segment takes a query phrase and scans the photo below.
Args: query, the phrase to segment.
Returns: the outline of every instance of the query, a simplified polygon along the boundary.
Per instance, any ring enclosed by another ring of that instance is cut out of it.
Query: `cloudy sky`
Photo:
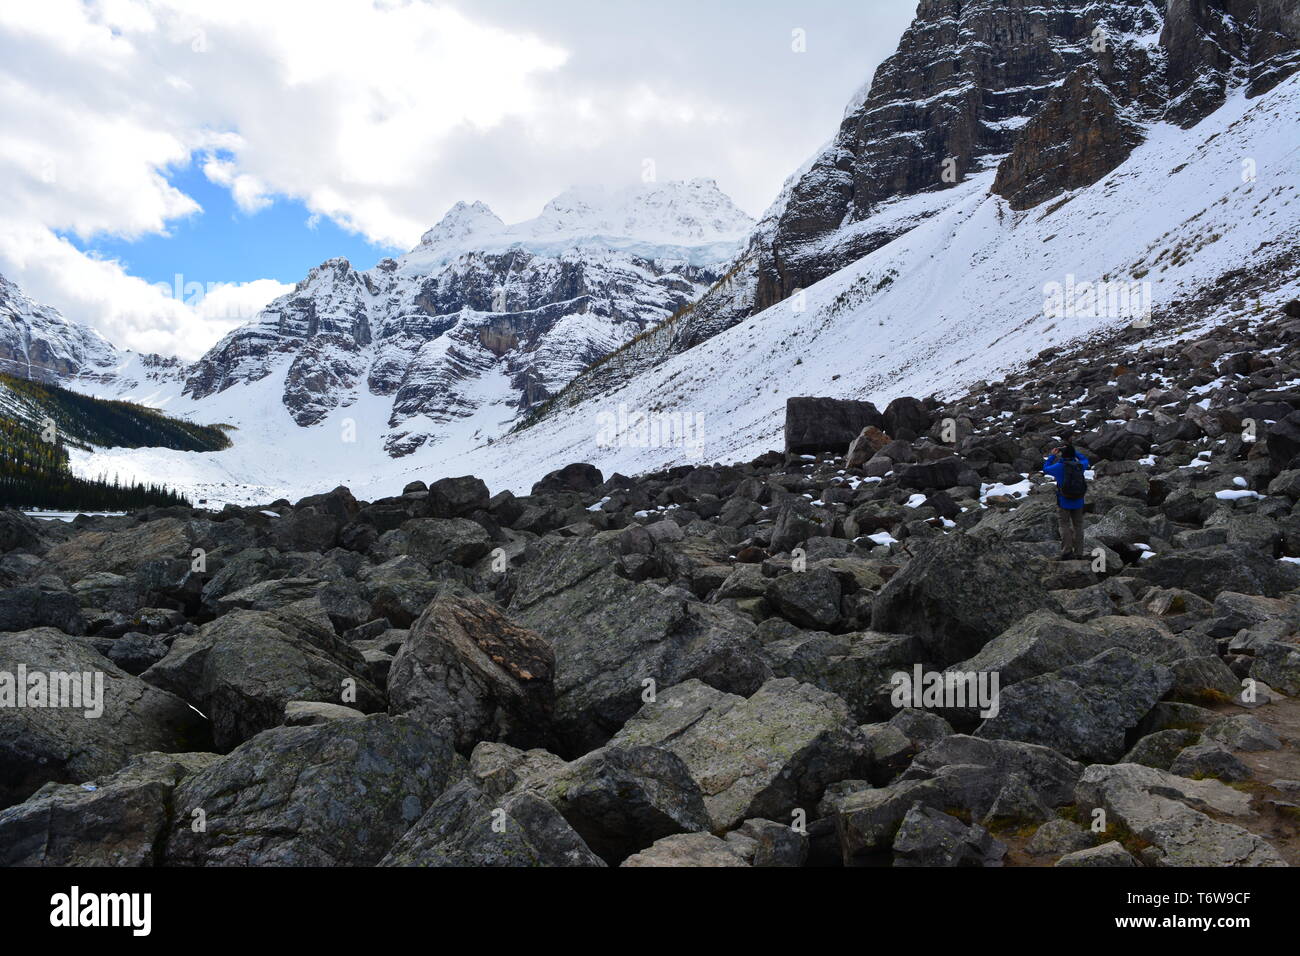
[[[573,185],[639,182],[644,160],[653,159],[659,180],[711,177],[748,213],[759,215],[788,175],[834,133],[846,104],[895,46],[917,0],[149,0],[6,0],[0,4],[0,272],[70,317],[94,326],[118,346],[195,357],[326,258],[344,254],[360,268],[407,248],[457,200],[483,200],[509,223],[533,217],[552,196]]]

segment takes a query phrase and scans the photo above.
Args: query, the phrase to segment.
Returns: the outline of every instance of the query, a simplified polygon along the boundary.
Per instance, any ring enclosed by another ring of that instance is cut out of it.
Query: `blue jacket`
[[[1055,480],[1059,488],[1064,476],[1064,462],[1053,454],[1046,459],[1041,470]],[[1069,499],[1062,496],[1058,491],[1058,507],[1069,510],[1075,510],[1083,508],[1085,504],[1084,499]],[[1089,467],[1089,461],[1085,456],[1076,453],[1076,460],[1082,465],[1085,470]]]

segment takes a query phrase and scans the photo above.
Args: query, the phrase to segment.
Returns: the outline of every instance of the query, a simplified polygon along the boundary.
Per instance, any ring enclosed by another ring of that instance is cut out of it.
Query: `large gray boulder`
[[[1044,803],[1054,807],[1071,802],[1077,782],[1084,769],[1082,765],[1047,746],[1013,740],[987,739],[964,734],[953,734],[932,743],[919,753],[903,776],[904,780],[923,780],[933,778],[947,766],[966,765],[986,768],[990,775],[1004,777],[1018,776]]]
[[[1066,853],[1057,860],[1054,867],[1135,867],[1139,865],[1129,852],[1116,840],[1098,846],[1085,848]]]
[[[595,855],[551,804],[533,792],[525,791],[493,799],[465,779],[450,787],[397,842],[380,863],[384,866],[463,867],[605,867],[605,862]]]
[[[605,481],[599,468],[588,463],[571,463],[558,470],[550,472],[532,486],[531,495],[539,495],[564,491],[583,492],[592,490],[600,486]]]
[[[1136,576],[1158,586],[1184,588],[1212,601],[1223,590],[1274,597],[1300,586],[1300,566],[1275,560],[1272,556],[1249,546],[1225,544],[1193,549],[1165,551],[1148,560],[1142,561],[1134,572]]]
[[[1055,610],[1057,605],[1017,546],[961,534],[949,534],[922,543],[909,563],[886,583],[873,603],[872,630],[910,634],[919,641],[927,657],[948,665],[977,653],[983,646],[1030,613],[1042,609]]]
[[[953,867],[974,866],[979,867],[1000,866],[1008,846],[990,835],[982,826],[966,824],[946,813],[918,802],[906,814],[893,841],[894,867],[917,867],[934,866]]]
[[[955,455],[937,460],[910,464],[901,468],[898,475],[898,482],[901,487],[926,491],[947,489],[959,486],[978,487],[980,483],[980,475],[963,459]]]
[[[672,835],[658,840],[649,847],[627,858],[621,865],[625,867],[739,867],[748,865],[739,851],[728,842],[708,833],[689,833]]]
[[[517,625],[491,605],[473,597],[449,594],[433,601],[413,626],[392,664],[388,681],[391,714],[408,713],[435,726],[443,726],[458,750],[468,754],[479,741],[500,740],[523,748],[545,744],[549,738],[554,696],[554,652],[537,633]]]
[[[29,548],[38,545],[41,537],[41,528],[37,521],[24,513],[10,508],[0,509],[0,554],[21,548]]]
[[[905,816],[918,803],[942,812],[964,811],[973,820],[1008,819],[1005,809],[993,814],[994,809],[1025,805],[1026,793],[1040,806],[1057,807],[1071,802],[1083,766],[1046,747],[1013,741],[983,740],[965,735],[954,735],[933,743],[919,754],[899,780],[884,788],[856,790],[836,800],[832,808],[837,839],[844,864],[888,863],[880,857],[888,851]],[[1017,823],[1042,822],[1037,808],[1032,816]]]
[[[976,731],[976,736],[1017,740],[1048,746],[1074,758],[1092,761],[1115,761],[1124,754],[1126,732],[1133,729],[1171,687],[1174,678],[1168,668],[1115,647],[1087,661],[1014,684],[1001,693],[998,714],[985,720]]]
[[[370,596],[373,616],[387,618],[395,628],[409,628],[445,585],[431,578],[428,568],[410,555],[403,554],[375,566],[363,569],[359,575]]]
[[[883,427],[885,418],[872,403],[864,401],[809,397],[792,397],[787,399],[784,438],[786,452],[794,454],[818,454],[824,452],[844,454],[853,440],[868,426]]]
[[[795,630],[791,635],[763,644],[764,655],[776,676],[793,678],[837,695],[847,703],[856,721],[867,724],[879,715],[875,713],[880,687],[889,683],[892,675],[901,670],[908,670],[916,658],[914,642],[906,635],[889,635],[868,631],[833,635],[817,631]]]
[[[837,837],[844,865],[857,865],[871,862],[886,863],[880,856],[889,850],[905,816],[917,803],[939,811],[963,810],[973,819],[982,819],[994,805],[1002,791],[1012,782],[1008,777],[989,772],[987,768],[963,764],[943,767],[929,778],[901,780],[884,788],[857,791],[844,796],[833,807]]]
[[[984,512],[978,524],[969,532],[972,536],[1018,542],[1059,542],[1058,507],[1053,499],[1031,499],[1005,511],[991,509]]]
[[[987,644],[974,656],[954,666],[955,671],[997,672],[1002,687],[1090,659],[1111,645],[1104,634],[1092,627],[1076,623],[1050,610],[1037,610],[1018,621]]]
[[[488,509],[491,495],[485,483],[479,478],[472,476],[441,478],[428,486],[426,503],[429,516],[436,518],[468,517],[477,511]]]
[[[469,779],[486,794],[493,797],[498,797],[525,785],[531,780],[539,780],[554,776],[564,769],[566,763],[561,757],[537,747],[526,751],[499,742],[482,742],[475,747],[469,758]]]
[[[598,544],[579,540],[549,543],[520,569],[509,613],[514,621],[543,635],[555,652],[555,726],[559,740],[571,753],[581,753],[605,743],[640,706],[650,683],[662,689],[695,677],[723,691],[750,695],[772,674],[761,654],[753,623],[716,606],[706,605],[646,583],[635,583],[617,575],[610,553]]]
[[[292,701],[316,701],[343,704],[368,713],[387,709],[384,695],[363,676],[367,667],[361,653],[337,636],[320,606],[308,604],[288,607],[275,612],[233,611],[203,626],[196,634],[178,636],[167,656],[142,674],[142,680],[183,697],[211,719],[215,746],[224,752],[262,731],[282,724],[286,705]]]
[[[110,531],[87,530],[51,547],[45,556],[50,568],[68,581],[79,581],[94,572],[108,572],[131,576],[143,565],[157,561],[184,560],[186,566],[190,563],[193,537],[187,524],[179,519],[168,517]]]
[[[809,851],[809,839],[806,827],[757,818],[746,821],[739,829],[728,834],[726,839],[738,847],[749,865],[759,867],[800,867],[805,864]]]
[[[470,565],[488,554],[492,547],[491,537],[483,527],[475,522],[464,518],[419,518],[407,522],[401,527],[408,539],[408,553],[427,566],[447,561],[460,565]]]
[[[0,808],[22,801],[47,782],[79,783],[117,771],[134,755],[151,751],[177,752],[209,749],[211,738],[206,720],[177,696],[160,690],[121,670],[85,642],[50,628],[0,634],[0,671],[12,676],[12,682],[0,682]],[[83,675],[81,684],[91,692],[92,700],[79,706],[31,706],[32,677],[53,675]],[[15,707],[20,667],[28,677],[28,706]],[[96,686],[102,686],[102,712],[94,717],[94,695]]]
[[[286,577],[277,579],[257,581],[249,585],[211,599],[209,604],[218,616],[236,610],[274,611],[286,605],[315,597],[325,585],[324,581],[308,577]]]
[[[791,572],[776,578],[769,586],[766,592],[767,601],[785,618],[800,627],[816,629],[830,629],[840,620],[842,589],[839,578],[827,568],[816,568],[803,572]]]
[[[174,821],[166,847],[167,865],[235,866],[272,865],[307,866],[374,865],[459,775],[452,746],[416,719],[378,714],[358,720],[339,720],[308,727],[284,727],[265,731],[180,784],[174,795]]]
[[[1254,658],[1250,668],[1250,678],[1264,683],[1289,696],[1300,696],[1300,645],[1294,643],[1275,641],[1260,641],[1253,646]]]
[[[40,627],[51,627],[76,636],[85,632],[85,624],[80,605],[76,596],[69,591],[48,591],[33,587],[19,587],[0,590],[0,631],[20,631]]]
[[[701,790],[681,758],[664,748],[613,744],[598,749],[552,773],[530,777],[521,788],[535,791],[549,801],[596,854],[613,865],[662,837],[677,833],[709,831],[710,821]]]

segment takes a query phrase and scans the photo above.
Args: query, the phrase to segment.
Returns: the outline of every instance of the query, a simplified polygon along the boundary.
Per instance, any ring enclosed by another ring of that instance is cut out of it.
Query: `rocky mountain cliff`
[[[757,253],[758,278],[754,309],[766,308],[881,246],[910,225],[873,221],[891,199],[954,186],[974,171],[1002,165],[993,191],[1023,209],[1096,181],[1120,163],[1141,138],[1140,122],[1165,119],[1189,128],[1223,104],[1230,89],[1246,84],[1248,95],[1260,95],[1300,64],[1300,34],[1294,5],[1284,0],[1116,0],[1083,4],[1060,0],[923,0],[895,55],[879,66],[863,104],[846,116],[834,140],[794,184],[771,237]]]
[[[856,96],[831,142],[793,175],[757,226],[724,283],[709,291],[688,314],[637,342],[635,351],[578,379],[570,391],[570,400],[599,394],[804,289],[891,242],[952,204],[946,193],[983,171],[998,170],[990,190],[1021,211],[1093,184],[1124,161],[1154,123],[1167,122],[1189,128],[1220,107],[1234,89],[1256,98],[1300,67],[1300,11],[1290,0],[1113,0],[1083,4],[1062,0],[922,0],[894,55],[880,65],[864,96]]]
[[[444,438],[447,425],[474,418],[474,434],[484,439],[500,432],[518,415],[550,397],[591,362],[690,303],[717,280],[753,223],[709,180],[644,185],[613,192],[574,188],[551,201],[537,219],[507,227],[486,205],[458,203],[409,253],[360,272],[342,258],[319,265],[290,293],[271,303],[251,324],[228,335],[190,369],[183,392],[195,402],[272,377],[294,424],[315,426],[335,409],[381,400],[387,407],[385,449],[396,458]]]
[[[57,309],[34,302],[14,283],[0,275],[0,372],[47,383],[57,383],[81,376],[99,377],[111,374],[120,363],[119,353],[112,344],[88,327],[69,321]]]

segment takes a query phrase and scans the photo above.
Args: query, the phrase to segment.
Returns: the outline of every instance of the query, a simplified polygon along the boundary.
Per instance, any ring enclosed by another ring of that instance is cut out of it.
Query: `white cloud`
[[[790,170],[833,132],[845,100],[892,47],[917,0],[880,0],[876,3],[660,0],[653,5],[521,0],[223,0],[219,3],[172,0],[47,0],[0,4],[0,268],[35,296],[94,326],[116,343],[193,355],[229,328],[227,319],[165,295],[111,262],[86,257],[55,233],[133,237],[166,232],[170,224],[203,211],[168,182],[168,171],[196,159],[208,179],[228,189],[243,214],[253,215],[280,196],[300,199],[313,218],[325,216],[377,243],[408,247],[458,199],[484,199],[509,221],[533,216],[549,198],[572,184],[635,182],[647,157],[655,159],[660,179],[711,176],[753,214],[761,211]],[[264,281],[214,300],[248,307],[281,285]],[[808,53],[793,55],[788,40],[793,27],[807,27]]]
[[[92,325],[119,347],[179,356],[188,360],[197,358],[227,332],[249,321],[267,302],[293,288],[273,280],[191,289],[161,289],[139,278],[127,275],[117,262],[89,257],[65,240],[39,227],[26,230],[0,228],[0,260],[9,272],[21,276],[22,289],[36,301],[54,304],[70,319]]]

